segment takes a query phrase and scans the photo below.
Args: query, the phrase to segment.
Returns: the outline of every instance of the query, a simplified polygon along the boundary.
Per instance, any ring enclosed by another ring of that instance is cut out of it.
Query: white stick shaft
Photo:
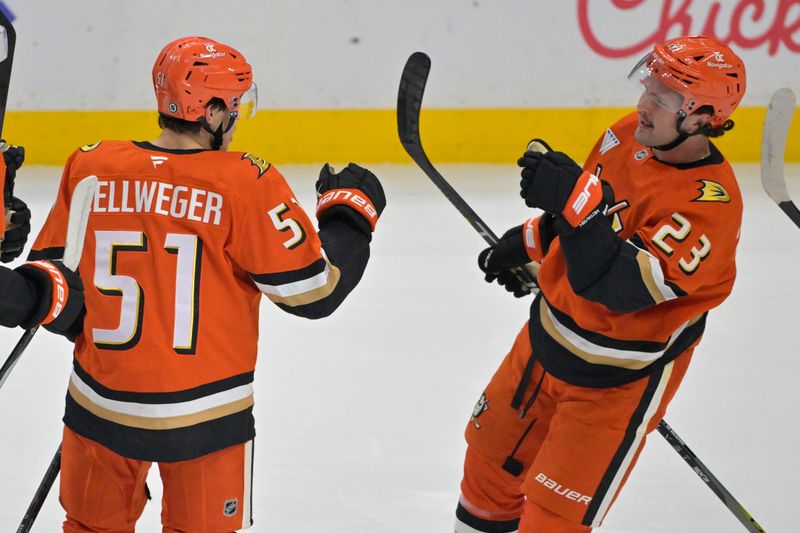
[[[784,178],[784,155],[789,131],[796,104],[796,97],[792,90],[787,88],[783,88],[776,91],[772,97],[766,114],[762,142],[761,167],[762,185],[770,197],[777,203],[791,201]]]

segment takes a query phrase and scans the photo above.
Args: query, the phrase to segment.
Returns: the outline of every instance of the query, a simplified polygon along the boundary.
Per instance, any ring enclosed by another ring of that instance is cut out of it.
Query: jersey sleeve
[[[355,285],[343,282],[343,270],[346,278],[352,278],[352,261],[338,261],[328,253],[312,223],[283,177],[274,167],[270,167],[249,193],[249,198],[239,200],[233,214],[231,237],[226,250],[235,263],[246,272],[263,294],[287,312],[308,318],[321,318],[333,312]]]
[[[63,171],[56,198],[54,203],[50,210],[42,228],[39,232],[28,256],[28,260],[53,259],[59,259],[63,258],[70,201],[72,192],[70,182],[71,169],[76,156],[75,152],[68,160]]]
[[[727,294],[732,286],[735,275],[735,255],[740,223],[740,212],[735,215],[723,205],[690,204],[651,225],[640,228],[628,241],[617,237],[606,219],[600,220],[590,232],[581,235],[563,236],[561,240],[568,266],[568,274],[574,290],[583,297],[603,304],[611,310],[619,312],[634,312],[711,288],[722,288]],[[598,248],[615,250],[604,258],[596,252]]]

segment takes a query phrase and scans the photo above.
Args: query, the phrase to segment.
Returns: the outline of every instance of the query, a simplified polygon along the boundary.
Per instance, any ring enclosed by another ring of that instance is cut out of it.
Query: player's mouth
[[[653,123],[648,121],[647,120],[640,116],[639,119],[638,124],[639,128],[648,129],[652,129],[653,127]]]

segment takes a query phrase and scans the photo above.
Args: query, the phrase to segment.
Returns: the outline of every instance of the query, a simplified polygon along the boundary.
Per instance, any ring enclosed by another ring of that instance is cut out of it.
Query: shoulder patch
[[[611,149],[620,144],[620,142],[616,136],[610,128],[607,129],[603,139],[599,150],[600,154],[604,154]]]
[[[101,143],[102,142],[95,142],[97,143],[87,144],[80,147],[80,150],[84,152],[88,152],[93,150],[97,148]]]
[[[699,189],[700,195],[692,201],[703,202],[717,202],[728,203],[731,199],[725,188],[719,183],[712,181],[703,179],[698,181],[701,185]]]
[[[257,179],[259,178],[270,168],[271,164],[264,159],[250,153],[245,153],[241,156],[243,160],[249,160],[251,164],[259,169],[259,174]]]

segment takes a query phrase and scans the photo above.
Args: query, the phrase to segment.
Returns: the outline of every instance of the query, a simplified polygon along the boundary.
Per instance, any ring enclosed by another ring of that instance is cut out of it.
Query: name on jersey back
[[[153,213],[175,218],[219,225],[223,203],[223,197],[217,193],[201,189],[151,180],[123,180],[99,181],[92,208],[93,213]]]

